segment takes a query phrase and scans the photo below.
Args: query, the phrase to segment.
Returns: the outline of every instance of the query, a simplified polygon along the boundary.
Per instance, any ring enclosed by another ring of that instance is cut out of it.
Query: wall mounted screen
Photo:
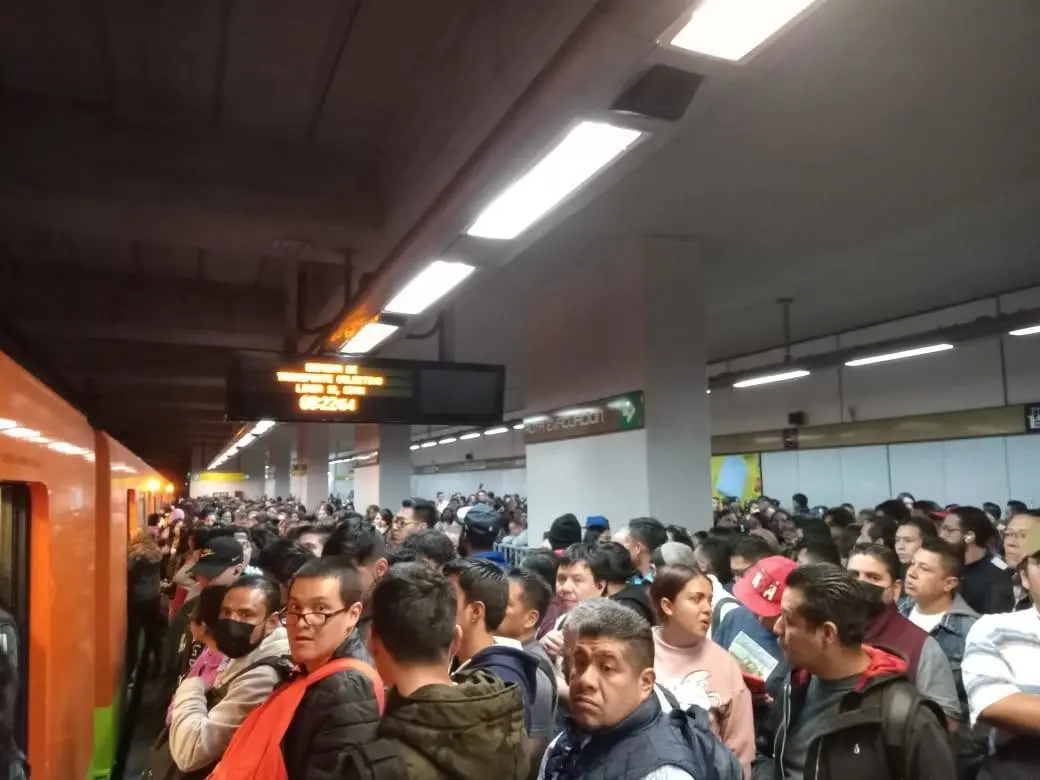
[[[337,422],[440,425],[480,425],[500,422],[503,417],[505,367],[495,365],[409,361],[374,358],[349,358],[337,355],[287,356],[270,353],[241,353],[227,380],[227,419],[238,421],[268,419],[283,422]]]

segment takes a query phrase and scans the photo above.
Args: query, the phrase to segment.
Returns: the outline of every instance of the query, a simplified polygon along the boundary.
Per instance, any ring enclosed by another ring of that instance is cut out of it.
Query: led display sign
[[[270,353],[243,353],[239,357],[227,381],[227,416],[229,420],[246,421],[265,419],[287,422],[303,421],[413,424],[486,424],[502,421],[505,371],[502,366],[331,356],[281,356]]]

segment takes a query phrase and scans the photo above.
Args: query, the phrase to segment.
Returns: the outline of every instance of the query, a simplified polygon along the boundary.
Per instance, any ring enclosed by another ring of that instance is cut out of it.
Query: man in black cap
[[[464,519],[459,545],[461,555],[488,560],[505,570],[509,570],[510,566],[503,554],[493,549],[502,525],[502,514],[487,504],[477,504],[470,508]]]
[[[582,528],[575,515],[568,513],[555,519],[544,537],[553,551],[561,552],[569,547],[582,541]]]
[[[233,536],[222,534],[216,529],[207,539],[200,551],[198,559],[189,571],[189,575],[199,584],[199,591],[210,585],[230,585],[242,575],[244,568],[244,554],[242,546]],[[205,647],[192,636],[189,617],[193,614],[198,599],[198,595],[185,601],[170,623],[170,636],[178,639],[169,657],[172,667],[169,671],[169,682],[175,685],[188,671]]]

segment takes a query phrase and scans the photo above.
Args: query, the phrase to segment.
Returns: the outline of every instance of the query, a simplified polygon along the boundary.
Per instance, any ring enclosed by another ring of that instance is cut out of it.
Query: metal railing
[[[529,553],[534,551],[540,548],[520,547],[510,544],[496,543],[494,546],[494,551],[501,552],[511,566],[519,566],[524,557]]]

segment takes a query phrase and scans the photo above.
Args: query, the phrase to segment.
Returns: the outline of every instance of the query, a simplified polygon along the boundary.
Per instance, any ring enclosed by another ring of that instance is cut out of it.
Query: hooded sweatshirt
[[[523,650],[519,642],[501,637],[495,637],[495,644],[480,651],[458,667],[451,678],[456,682],[463,682],[478,670],[488,671],[507,684],[514,684],[518,687],[523,706],[523,726],[529,730],[537,691],[537,675],[539,667],[537,659],[529,653]]]
[[[478,670],[456,685],[428,685],[404,698],[394,689],[389,694],[378,736],[394,743],[411,780],[522,780],[528,773],[523,724],[523,706],[518,689],[504,683],[489,671]]]

